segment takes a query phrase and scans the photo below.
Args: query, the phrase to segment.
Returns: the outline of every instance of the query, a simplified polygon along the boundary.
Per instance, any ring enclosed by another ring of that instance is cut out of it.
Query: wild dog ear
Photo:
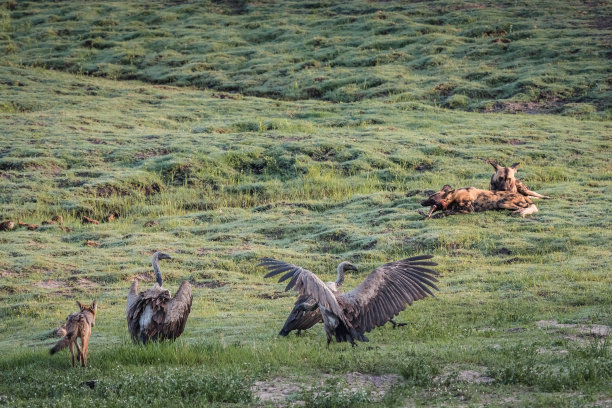
[[[516,171],[516,170],[520,163],[514,163],[511,167],[512,169]]]
[[[451,186],[447,184],[442,187],[442,191],[447,192],[451,191],[452,189],[452,187]]]
[[[91,310],[92,308],[95,312],[97,309],[97,300],[94,300],[91,306]]]
[[[496,171],[499,170],[500,166],[493,160],[488,160],[488,163],[491,164]]]
[[[76,303],[77,305],[81,310],[85,308],[86,307],[82,305],[80,301],[77,300]]]

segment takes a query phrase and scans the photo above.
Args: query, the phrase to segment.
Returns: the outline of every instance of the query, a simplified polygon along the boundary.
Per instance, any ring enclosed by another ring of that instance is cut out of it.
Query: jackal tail
[[[74,333],[68,333],[68,334],[58,341],[53,348],[50,349],[50,354],[52,355],[65,348],[68,347],[74,336]]]

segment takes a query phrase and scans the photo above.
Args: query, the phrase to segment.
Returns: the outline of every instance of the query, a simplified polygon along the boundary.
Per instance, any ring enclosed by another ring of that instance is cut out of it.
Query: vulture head
[[[160,270],[158,261],[164,259],[173,259],[168,254],[161,252],[158,251],[153,254],[152,259],[152,264],[157,283],[158,283],[161,288],[163,280],[162,279],[161,272]]]
[[[348,261],[344,261],[338,265],[337,270],[337,278],[336,282],[328,282],[327,284],[332,291],[337,291],[340,286],[344,283],[345,275],[346,271],[351,271],[349,270],[358,271],[357,267]]]

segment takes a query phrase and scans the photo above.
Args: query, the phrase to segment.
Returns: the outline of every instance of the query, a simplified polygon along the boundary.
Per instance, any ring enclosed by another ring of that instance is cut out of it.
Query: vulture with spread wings
[[[309,329],[318,323],[323,322],[323,318],[315,300],[311,297],[307,295],[301,295],[298,298],[282,329],[279,333],[280,336],[288,336],[291,331],[297,330],[296,335],[300,335],[303,330]],[[357,268],[349,262],[344,261],[337,266],[337,278],[335,282],[336,290],[343,284],[346,271],[352,270],[357,271]],[[399,323],[390,318],[389,323],[393,324],[393,328],[405,326],[408,323]],[[306,303],[307,308],[315,306],[313,310],[304,310],[303,303]]]
[[[170,292],[162,286],[162,278],[158,261],[162,259],[171,259],[169,255],[161,252],[155,252],[152,258],[152,264],[157,283],[154,287],[145,291],[138,293],[138,280],[134,279],[128,293],[126,309],[128,328],[132,338],[136,342],[144,343],[150,340],[160,340],[167,339],[174,340],[182,334],[191,308],[193,298],[191,284],[187,281],[183,281],[174,297],[170,297]]]
[[[435,285],[437,272],[425,267],[438,265],[430,260],[432,255],[422,255],[385,264],[375,269],[358,287],[347,293],[338,290],[338,285],[333,282],[325,283],[312,272],[301,267],[270,258],[262,258],[260,265],[271,271],[264,277],[271,277],[285,272],[278,282],[290,279],[285,291],[293,288],[300,293],[300,297],[294,308],[294,312],[313,312],[319,309],[324,325],[328,346],[334,336],[338,342],[348,341],[355,346],[355,340],[368,341],[365,333],[385,324],[412,302],[433,294],[429,288],[438,289]]]

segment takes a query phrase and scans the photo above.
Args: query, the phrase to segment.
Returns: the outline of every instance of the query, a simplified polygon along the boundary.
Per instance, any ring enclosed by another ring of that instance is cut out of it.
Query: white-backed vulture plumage
[[[301,295],[298,298],[282,329],[279,333],[280,336],[288,336],[292,330],[297,330],[296,335],[300,335],[302,330],[306,330],[318,323],[323,322],[321,312],[316,304],[316,300],[307,295]],[[337,270],[337,278],[335,282],[336,290],[343,284],[346,271],[352,270],[357,271],[357,268],[349,262],[345,261],[338,265]],[[388,321],[393,324],[393,328],[398,327],[405,326],[407,323],[398,323],[391,319]],[[304,310],[304,308],[309,309],[314,307],[314,310]],[[305,307],[301,306],[305,303]]]
[[[138,293],[138,280],[134,279],[128,293],[126,309],[128,328],[132,338],[136,342],[144,343],[150,340],[154,341],[167,339],[174,340],[182,334],[191,308],[193,298],[191,284],[187,281],[183,281],[175,295],[172,299],[169,291],[162,287],[162,278],[158,260],[171,259],[169,255],[161,252],[155,252],[152,257],[152,264],[157,282],[151,289]]]
[[[295,303],[294,307],[287,319],[279,335],[286,336],[293,330],[298,330],[298,336],[301,332],[301,330],[306,330],[318,323],[323,321],[322,316],[315,299],[308,295],[300,295]],[[337,278],[334,283],[336,290],[343,284],[346,271],[351,270],[357,271],[357,268],[349,262],[346,261],[339,264],[337,268]],[[303,304],[305,304],[307,309],[313,309],[311,310],[304,310]]]
[[[264,277],[271,277],[285,272],[278,282],[291,279],[284,290],[294,289],[300,293],[301,304],[296,302],[295,312],[303,311],[311,312],[319,308],[329,344],[334,336],[338,342],[348,341],[355,346],[355,340],[369,342],[365,334],[375,328],[383,325],[413,302],[433,294],[429,288],[438,289],[435,285],[437,272],[423,266],[436,266],[437,264],[427,260],[433,257],[429,255],[422,255],[385,264],[375,269],[358,287],[347,293],[340,291],[335,282],[325,283],[312,272],[301,267],[270,258],[262,258],[260,265],[271,271]]]

